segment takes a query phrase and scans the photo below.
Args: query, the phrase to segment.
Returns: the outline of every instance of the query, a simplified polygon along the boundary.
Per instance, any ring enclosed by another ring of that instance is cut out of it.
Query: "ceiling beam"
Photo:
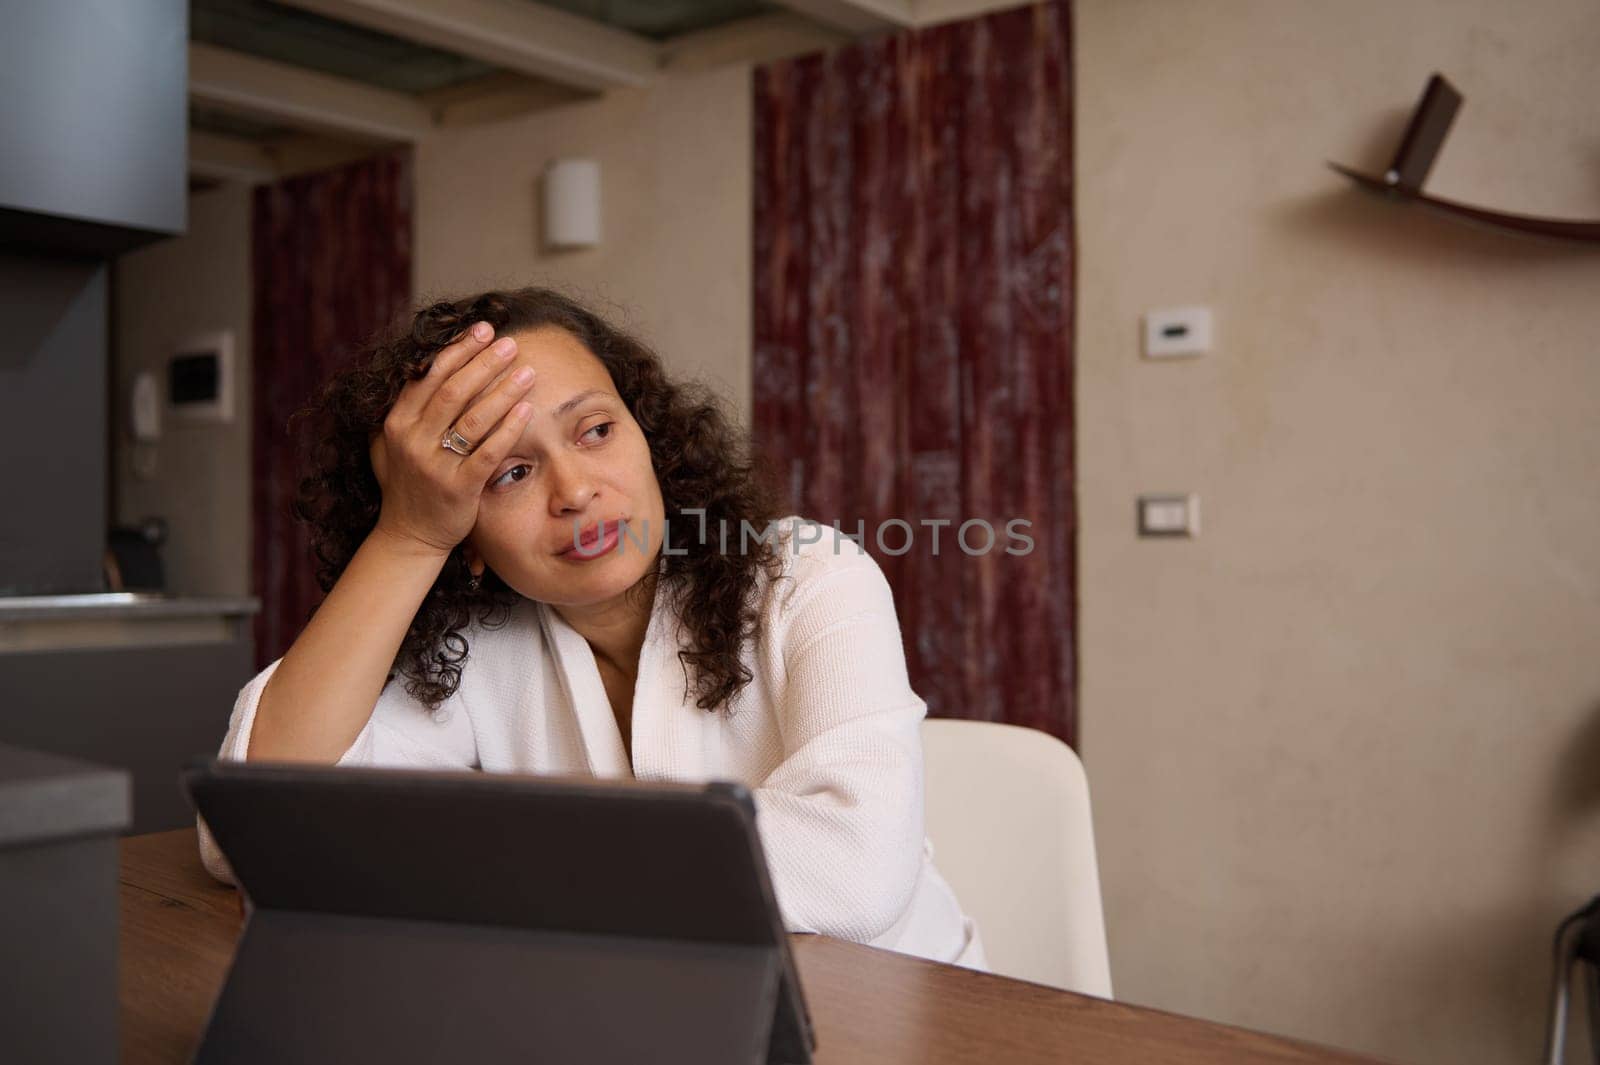
[[[188,131],[188,170],[191,176],[222,181],[235,181],[251,184],[270,182],[278,177],[277,166],[268,152],[254,142],[192,130]]]
[[[255,117],[262,117],[300,129],[379,142],[415,142],[434,128],[429,111],[414,98],[352,81],[192,41],[189,47],[189,96],[194,102]]]
[[[274,140],[264,147],[268,155],[273,160],[278,178],[282,179],[303,173],[333,168],[371,157],[376,153],[372,146],[331,139],[313,134],[291,134]]]
[[[724,25],[680,35],[663,42],[663,68],[674,73],[690,72],[743,63],[759,64],[834,47],[849,40],[848,36],[793,12],[779,11],[774,13],[744,18]]]
[[[913,0],[776,0],[777,3],[827,26],[851,35],[859,35],[887,30],[912,28],[917,25]]]
[[[505,0],[283,0],[293,6],[514,71],[590,91],[643,86],[655,79],[660,63],[659,47],[647,38],[528,0],[510,3]]]
[[[592,98],[593,93],[505,71],[500,71],[475,80],[419,93],[418,98],[429,110],[436,124],[441,127],[469,125],[498,120]]]

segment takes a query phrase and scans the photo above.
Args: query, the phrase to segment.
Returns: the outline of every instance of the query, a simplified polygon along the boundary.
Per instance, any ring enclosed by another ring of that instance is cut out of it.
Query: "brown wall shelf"
[[[1600,245],[1600,221],[1555,219],[1515,214],[1463,204],[1424,193],[1422,187],[1463,98],[1446,79],[1437,73],[1433,74],[1411,118],[1391,166],[1383,177],[1366,174],[1333,161],[1327,165],[1359,186],[1397,200],[1416,202],[1441,213],[1513,232]]]
[[[1511,231],[1600,244],[1600,221],[1563,220],[1514,214],[1470,206],[1387,183],[1383,179],[1362,173],[1337,163],[1329,162],[1329,166],[1360,186],[1386,195],[1393,199],[1416,202],[1446,214],[1486,224]]]

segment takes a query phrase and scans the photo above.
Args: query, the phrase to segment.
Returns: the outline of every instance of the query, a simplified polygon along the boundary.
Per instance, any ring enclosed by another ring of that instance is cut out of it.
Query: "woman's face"
[[[554,605],[585,606],[600,604],[625,592],[655,567],[664,532],[664,504],[645,437],[618,393],[605,366],[575,336],[556,326],[513,334],[519,351],[504,373],[526,365],[537,373],[526,399],[534,409],[525,430],[483,489],[477,522],[466,542],[505,583],[524,596]],[[599,526],[600,542],[581,542]]]

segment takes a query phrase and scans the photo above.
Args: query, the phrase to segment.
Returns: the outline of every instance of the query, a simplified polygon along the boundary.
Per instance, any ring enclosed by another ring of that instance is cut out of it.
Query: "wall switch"
[[[1195,493],[1185,495],[1168,494],[1140,496],[1138,500],[1138,530],[1141,537],[1196,537],[1200,528],[1199,499]]]
[[[1176,358],[1197,356],[1210,352],[1212,345],[1212,311],[1205,307],[1188,307],[1153,311],[1146,314],[1144,320],[1144,355],[1148,358]]]

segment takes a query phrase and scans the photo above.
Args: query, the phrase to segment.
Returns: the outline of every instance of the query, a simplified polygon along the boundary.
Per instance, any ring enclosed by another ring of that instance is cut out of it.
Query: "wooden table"
[[[794,936],[793,949],[818,1036],[817,1065],[948,1065],[952,1063],[1125,1063],[1177,1065],[1236,1063],[1369,1063],[1373,1060],[1267,1035],[976,972],[818,936]],[[212,880],[200,864],[193,829],[128,838],[121,842],[121,1036],[125,1065],[189,1062],[225,973],[241,923],[237,892]]]

